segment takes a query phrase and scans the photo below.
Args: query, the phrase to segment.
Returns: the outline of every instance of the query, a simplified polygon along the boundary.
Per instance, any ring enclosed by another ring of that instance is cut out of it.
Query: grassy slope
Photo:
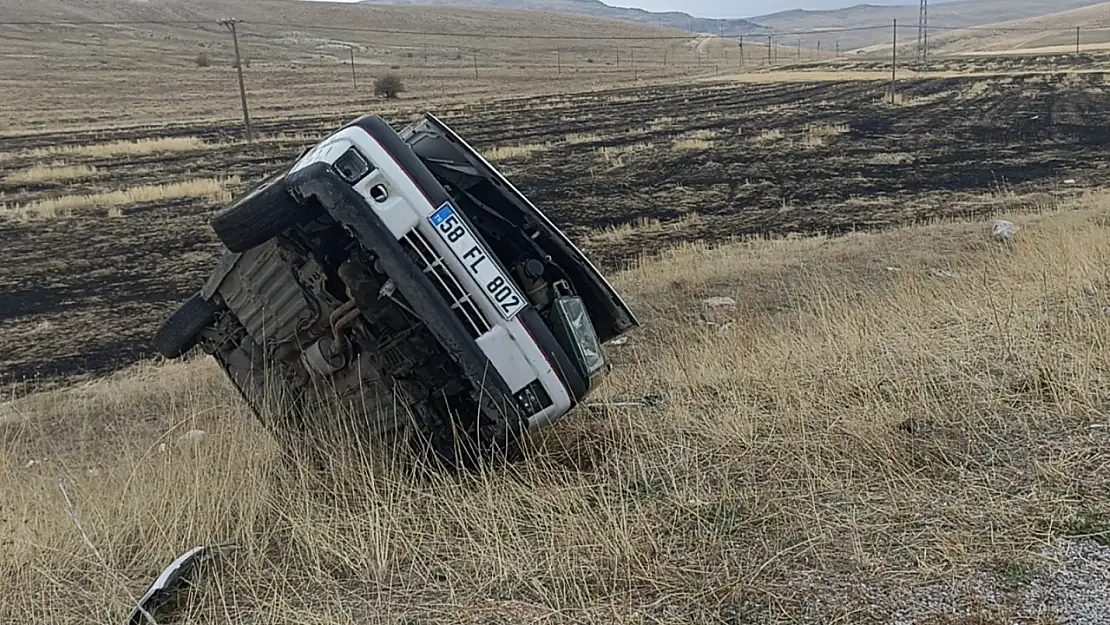
[[[102,124],[118,120],[126,122],[181,118],[235,118],[239,107],[231,37],[215,20],[232,16],[247,21],[239,27],[242,54],[250,62],[246,76],[249,101],[258,118],[325,110],[356,110],[372,97],[371,80],[387,71],[399,71],[405,79],[407,100],[446,101],[493,95],[536,93],[593,88],[694,71],[713,71],[697,64],[706,53],[674,29],[578,15],[466,8],[377,6],[285,0],[159,0],[155,2],[54,0],[31,3],[0,0],[0,12],[6,21],[37,20],[203,20],[201,24],[141,24],[98,26],[0,26],[0,74],[5,77],[6,106],[0,112],[0,130],[55,124]],[[405,31],[458,33],[462,35],[514,35],[514,39],[477,36],[419,36]],[[355,51],[359,88],[352,87],[349,57],[351,46]],[[200,68],[195,63],[200,51],[208,55],[212,66]],[[593,38],[589,39],[531,39],[530,35]],[[628,37],[681,37],[677,40],[632,40]],[[722,57],[723,42],[713,46],[714,59]],[[633,47],[638,67],[628,67]],[[344,28],[383,30],[391,32],[358,32]]]
[[[269,444],[211,362],[142,367],[87,386],[0,404],[0,497],[4,540],[0,546],[0,621],[70,623],[119,620],[127,604],[173,556],[198,543],[233,540],[243,547],[217,585],[204,588],[193,622],[312,623],[465,622],[710,622],[762,611],[797,616],[808,610],[857,622],[909,594],[912,585],[980,570],[1016,579],[1042,565],[1034,551],[1056,535],[1107,531],[1110,466],[1098,460],[1107,440],[1089,425],[1104,422],[1110,371],[1107,324],[1110,200],[1099,196],[1063,211],[1017,218],[1022,229],[1012,250],[989,241],[989,223],[959,223],[840,238],[756,242],[711,250],[694,245],[665,253],[614,277],[646,323],[627,345],[611,348],[617,369],[597,400],[661,399],[657,406],[582,409],[550,433],[527,464],[485,477],[420,480],[395,469],[335,469],[341,487],[316,484],[304,471],[277,468]],[[188,428],[204,428],[213,438],[196,448],[173,443]],[[705,308],[699,301],[721,295],[736,297],[737,307]],[[1012,605],[1004,594],[990,608],[1001,623]]]
[[[1110,3],[1102,3],[1097,5],[1021,20],[993,23],[983,27],[1018,28],[1022,32],[992,32],[988,30],[958,31],[937,34],[932,37],[931,44],[940,53],[1031,51],[1056,52],[1070,52],[1074,50],[1076,26],[1081,26],[1081,43],[1092,48],[1105,48],[1110,41]]]
[[[363,0],[371,4],[416,5],[433,5],[511,8],[583,14],[638,23],[664,26],[692,32],[701,32],[731,36],[761,32],[760,28],[750,21],[741,19],[714,19],[695,17],[678,11],[662,12],[651,12],[635,8],[614,7],[594,0],[390,0]]]
[[[871,27],[877,30],[840,32],[822,37],[827,44],[835,39],[840,41],[842,51],[890,42],[890,27],[894,19],[908,28],[916,28],[919,14],[919,6],[868,6],[862,5],[829,11],[788,11],[752,18],[753,22],[778,31]],[[933,26],[962,27],[1033,17],[1053,12],[1094,4],[1099,0],[1062,0],[1048,4],[1039,0],[966,0],[956,2],[934,3],[929,6],[929,21]],[[908,29],[899,36],[909,38],[913,36]],[[805,35],[815,41],[818,35]]]
[[[454,7],[388,6],[291,0],[218,0],[135,2],[124,0],[45,0],[34,4],[0,0],[0,8],[7,21],[40,20],[132,20],[204,20],[210,24],[130,25],[106,27],[18,26],[0,27],[5,36],[0,47],[45,40],[64,47],[90,48],[89,37],[155,39],[167,46],[194,47],[211,43],[224,44],[230,37],[215,21],[230,16],[247,22],[242,28],[243,38],[256,48],[269,51],[268,58],[287,60],[304,58],[311,45],[289,41],[298,31],[303,39],[328,37],[362,46],[386,46],[421,45],[478,47],[484,49],[526,49],[541,45],[525,37],[531,35],[607,37],[680,36],[681,31],[600,18],[569,14],[547,14],[530,11]],[[389,31],[423,31],[524,36],[520,39],[500,40],[469,37],[439,37],[418,39],[413,35],[382,32],[350,32],[344,28],[362,28]],[[318,25],[318,29],[301,29],[300,25]],[[347,50],[327,51],[337,57]],[[182,59],[190,64],[192,57]]]

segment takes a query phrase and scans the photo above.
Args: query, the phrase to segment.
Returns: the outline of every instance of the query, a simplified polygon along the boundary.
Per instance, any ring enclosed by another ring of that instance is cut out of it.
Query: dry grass
[[[597,149],[597,154],[600,161],[610,168],[616,168],[626,165],[626,157],[637,152],[643,151],[651,148],[653,144],[646,142],[638,142],[615,146],[605,146]]]
[[[551,148],[552,144],[548,143],[542,143],[525,144],[513,146],[497,146],[484,151],[483,154],[486,159],[492,162],[516,158],[522,158],[537,152],[546,150]]]
[[[675,139],[672,144],[673,148],[679,150],[705,150],[710,149],[713,145],[713,139],[717,134],[709,130],[700,130]]]
[[[208,145],[197,137],[169,137],[161,138],[140,139],[131,141],[119,141],[100,144],[69,146],[56,146],[31,150],[26,154],[33,158],[46,158],[60,156],[77,156],[103,158],[123,156],[135,156],[203,149]]]
[[[851,126],[847,124],[836,124],[822,123],[820,124],[807,124],[805,132],[808,136],[821,138],[837,136],[851,132]]]
[[[626,345],[609,349],[616,369],[595,400],[636,400],[655,393],[657,406],[581,410],[548,433],[525,465],[482,476],[418,478],[390,468],[367,470],[337,465],[328,480],[274,464],[271,446],[210,361],[139,368],[93,384],[0,405],[0,485],[5,541],[0,542],[0,622],[65,624],[120,620],[130,600],[177,554],[196,544],[235,541],[241,546],[225,572],[198,590],[190,622],[336,624],[386,622],[708,623],[762,613],[799,614],[819,596],[838,611],[821,622],[840,622],[861,605],[838,584],[872,587],[882,601],[895,600],[926,579],[955,577],[999,559],[1026,555],[1054,534],[1105,526],[1110,470],[1088,423],[1105,423],[1104,400],[1110,390],[1110,282],[1104,270],[1110,247],[1105,197],[1075,210],[1015,219],[1023,227],[1013,248],[992,243],[985,223],[936,225],[839,239],[757,241],[712,249],[691,243],[613,277],[646,323]],[[174,446],[175,437],[190,427],[207,430],[213,439],[195,449]],[[701,306],[711,296],[734,296],[736,307]]]
[[[0,214],[22,218],[50,218],[72,214],[74,210],[98,207],[110,209],[110,216],[118,216],[122,214],[118,209],[125,206],[181,198],[208,198],[214,202],[222,203],[230,200],[229,186],[236,186],[241,182],[237,176],[225,179],[204,178],[166,184],[147,185],[93,194],[60,196],[19,205],[0,204]]]
[[[564,137],[564,143],[568,145],[577,145],[597,142],[603,139],[603,137],[596,133],[574,133]]]
[[[97,169],[91,166],[83,165],[67,165],[61,163],[46,165],[38,164],[26,169],[12,173],[5,178],[6,182],[17,183],[27,183],[58,182],[91,177],[97,173]]]
[[[785,133],[780,129],[772,129],[768,130],[761,130],[759,137],[755,140],[759,143],[766,144],[777,142],[785,137]]]
[[[867,156],[864,160],[865,163],[873,165],[897,165],[910,164],[916,161],[915,157],[909,153],[901,152],[895,152],[891,153],[877,153]]]

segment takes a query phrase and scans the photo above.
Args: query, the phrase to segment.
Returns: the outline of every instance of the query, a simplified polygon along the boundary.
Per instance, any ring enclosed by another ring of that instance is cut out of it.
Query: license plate
[[[455,209],[449,204],[445,204],[428,218],[439,234],[493,304],[504,319],[510,320],[528,304],[515,285],[501,270],[499,266],[476,238],[470,228],[456,213]]]

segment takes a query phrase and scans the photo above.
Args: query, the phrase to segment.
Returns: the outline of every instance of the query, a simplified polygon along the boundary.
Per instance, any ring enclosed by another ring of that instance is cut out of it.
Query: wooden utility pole
[[[767,47],[767,54],[768,64],[772,64],[772,50],[773,36],[768,36]]]
[[[739,38],[740,63],[741,67],[745,64],[744,51],[744,42],[743,35],[740,35]]]
[[[897,19],[894,19],[893,24],[892,49],[892,69],[890,93],[891,97],[891,102],[893,105],[896,85],[897,57]]]
[[[473,64],[475,77],[477,80],[479,76],[478,71],[477,51],[475,48],[472,52],[473,60]]]
[[[350,58],[351,68],[353,87],[356,92],[358,90],[357,79],[355,68],[354,47],[349,47],[350,54]]]
[[[1076,28],[1076,54],[1079,55],[1080,53],[1080,28],[1078,25]]]
[[[217,22],[223,25],[230,30],[233,37],[235,58],[235,62],[237,70],[243,116],[247,140],[249,142],[253,141],[253,137],[246,95],[243,69],[237,35],[236,25],[241,20],[233,19],[224,19]]]
[[[561,49],[557,49],[557,72],[560,76],[561,74]]]

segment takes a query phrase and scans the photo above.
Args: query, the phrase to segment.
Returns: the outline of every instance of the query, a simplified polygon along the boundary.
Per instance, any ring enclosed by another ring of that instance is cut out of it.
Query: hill
[[[427,5],[461,7],[476,7],[532,10],[537,11],[578,14],[679,29],[690,32],[715,34],[725,36],[759,33],[765,30],[752,21],[744,19],[716,19],[695,17],[682,12],[652,12],[640,9],[613,7],[596,0],[362,0],[367,4],[404,5]]]
[[[886,6],[861,4],[853,7],[827,11],[791,10],[751,18],[752,21],[767,29],[777,32],[814,31],[840,29],[860,29],[830,33],[824,39],[827,45],[834,39],[840,42],[841,50],[850,50],[890,42],[890,28],[895,18],[909,29],[917,29],[919,6]],[[1063,11],[1097,4],[1099,0],[1060,0],[1048,4],[1040,0],[959,0],[961,1],[931,4],[929,8],[929,22],[932,27],[959,28],[1035,17],[1058,11]],[[818,35],[806,34],[806,38],[817,41]],[[907,29],[900,37],[910,35]]]
[[[943,54],[964,54],[987,53],[997,54],[1070,53],[1075,50],[1076,37],[1075,26],[1081,26],[1080,33],[1081,52],[1110,49],[1110,7],[1110,2],[1095,5],[1027,19],[1008,21],[985,25],[972,30],[960,30],[934,35],[931,39],[931,47],[935,52]]]
[[[0,129],[61,123],[60,112],[84,111],[71,122],[102,123],[115,119],[160,118],[166,109],[203,117],[235,117],[239,109],[232,38],[216,20],[230,17],[242,20],[238,27],[240,48],[249,65],[246,80],[251,102],[271,113],[298,114],[327,105],[355,111],[364,105],[370,80],[389,70],[404,75],[407,101],[458,100],[473,96],[539,93],[608,86],[659,76],[701,71],[724,56],[724,39],[690,37],[682,31],[581,15],[459,7],[382,6],[290,0],[42,0],[34,3],[0,0],[0,74],[5,77],[6,106],[0,112]],[[351,56],[355,61],[359,91],[352,88]]]

